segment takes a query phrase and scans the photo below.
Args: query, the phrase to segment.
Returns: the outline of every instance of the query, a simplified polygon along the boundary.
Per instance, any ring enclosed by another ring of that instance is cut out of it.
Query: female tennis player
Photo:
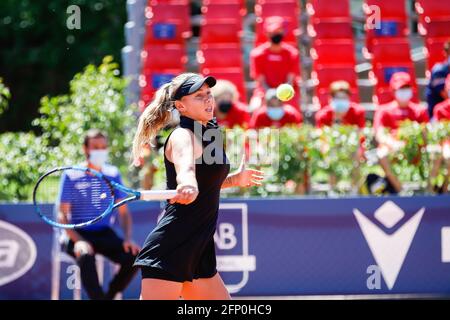
[[[213,238],[216,228],[221,188],[260,186],[264,174],[259,170],[246,169],[243,160],[237,173],[229,175],[229,165],[223,147],[222,139],[217,138],[216,134],[219,130],[213,118],[214,100],[210,89],[216,84],[216,79],[210,76],[206,77],[191,73],[184,73],[176,77],[169,83],[162,86],[157,92],[154,99],[141,115],[133,146],[133,158],[138,159],[141,155],[143,148],[170,119],[172,110],[176,108],[180,114],[180,125],[171,132],[164,146],[164,157],[168,189],[177,189],[177,195],[166,204],[164,215],[147,238],[142,249],[136,258],[135,265],[141,268],[142,278],[141,299],[214,299],[229,299],[230,297],[221,278],[216,269],[215,247]]]

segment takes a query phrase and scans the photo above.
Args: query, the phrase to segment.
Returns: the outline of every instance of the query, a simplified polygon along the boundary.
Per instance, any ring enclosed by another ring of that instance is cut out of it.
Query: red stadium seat
[[[450,2],[441,0],[416,0],[415,5],[416,11],[419,15],[419,21],[421,22],[425,21],[448,20],[450,19]]]
[[[241,50],[240,45],[233,45],[219,44],[217,45],[202,45],[200,50],[197,53],[197,59],[199,63],[203,69],[223,68],[232,67],[243,68],[242,59],[242,54]]]
[[[155,71],[146,70],[140,75],[139,80],[139,85],[141,88],[141,101],[139,101],[139,106],[141,113],[148,104],[153,98],[154,94],[159,87],[163,84],[169,82],[172,78],[181,73],[184,72],[184,69],[167,69],[165,70],[153,70]]]
[[[200,39],[201,43],[240,43],[240,38],[242,31],[242,25],[235,22],[235,20],[218,20],[216,21],[212,21],[207,23],[203,22],[200,32]]]
[[[443,62],[446,58],[446,56],[443,48],[445,43],[448,41],[450,41],[450,37],[445,37],[443,38],[427,38],[425,42],[426,47],[427,63],[428,70],[431,70],[436,63],[440,63]]]
[[[243,68],[216,68],[212,69],[206,68],[200,68],[201,74],[206,75],[213,75],[216,79],[220,79],[227,80],[233,83],[237,88],[240,96],[239,101],[246,103],[247,101],[247,95],[245,86]]]
[[[411,61],[410,45],[408,39],[374,39],[372,46],[372,54],[373,64],[379,63],[384,64],[410,63]]]
[[[355,54],[354,42],[350,39],[345,39],[331,40],[325,39],[327,40],[317,40],[314,42],[314,46],[311,50],[311,56],[314,60],[315,65],[321,64],[332,65],[355,65],[356,61]]]
[[[143,70],[154,70],[177,69],[183,69],[187,61],[186,48],[181,45],[147,45],[144,49],[141,55],[142,61]]]
[[[342,19],[351,20],[350,13],[350,5],[349,0],[340,0],[338,5],[336,0],[309,0],[306,6],[308,14],[311,16],[313,16],[312,19],[321,18],[338,19],[338,18]]]
[[[203,5],[202,9],[202,13],[204,18],[207,23],[218,20],[227,19],[233,19],[240,22],[243,16],[245,15],[246,11],[240,3],[215,3],[215,2],[207,5]]]
[[[232,4],[237,3],[241,5],[241,7],[245,7],[245,0],[203,0],[203,5],[205,5],[206,6],[214,3],[215,4]]]
[[[425,21],[421,23],[419,23],[418,28],[419,33],[424,36],[433,38],[440,37],[450,37],[450,16],[448,20],[432,20],[427,22]]]
[[[368,26],[370,25],[365,24],[366,34],[366,47],[369,52],[373,51],[372,50],[372,44],[375,39],[403,38],[404,40],[409,34],[409,29],[404,18],[399,19],[392,18],[388,20],[382,20],[380,23],[380,28],[373,29]]]
[[[189,0],[149,0],[148,3],[149,6],[155,6],[159,4],[184,4],[188,5],[189,4]]]
[[[353,38],[353,32],[351,23],[346,21],[344,22],[331,22],[328,20],[322,21],[320,18],[315,20],[315,23],[308,25],[308,36],[318,39],[340,39],[344,38],[351,39]]]
[[[366,15],[370,16],[374,14],[375,10],[372,10],[371,6],[375,6],[380,8],[380,14],[382,20],[389,19],[403,19],[405,22],[407,17],[406,10],[406,4],[405,0],[365,0],[363,5],[363,9]]]
[[[294,19],[298,19],[300,12],[300,8],[297,2],[289,1],[282,1],[278,2],[266,2],[259,4],[255,4],[255,15],[258,17],[266,18],[270,16],[274,16],[289,17]]]
[[[145,34],[144,45],[149,44],[183,44],[189,34],[182,32],[183,27],[182,23],[178,22],[154,22],[151,20],[146,20],[146,30]]]
[[[157,22],[170,23],[180,23],[182,27],[182,32],[191,33],[190,18],[190,9],[189,5],[181,2],[177,3],[159,3],[155,5],[149,5],[145,10],[145,14],[146,18],[152,20],[153,23]]]
[[[329,88],[330,84],[335,81],[342,80],[347,81],[351,87],[356,88],[357,86],[357,76],[354,65],[331,66],[327,65],[319,65],[321,64],[315,66],[311,78],[315,81],[317,88]]]

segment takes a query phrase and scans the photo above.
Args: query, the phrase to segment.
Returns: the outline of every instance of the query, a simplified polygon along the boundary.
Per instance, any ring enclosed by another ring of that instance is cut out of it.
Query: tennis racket
[[[78,166],[69,166],[52,169],[39,178],[33,190],[33,201],[36,212],[44,221],[54,227],[70,229],[82,228],[93,224],[108,216],[115,209],[127,203],[137,200],[154,201],[170,199],[177,195],[177,190],[145,190],[139,191],[128,188],[115,181],[110,180],[102,173],[89,168]]]

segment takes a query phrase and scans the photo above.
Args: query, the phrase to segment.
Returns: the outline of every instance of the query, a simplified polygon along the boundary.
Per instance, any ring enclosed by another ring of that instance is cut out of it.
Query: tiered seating
[[[389,86],[390,79],[393,73],[400,71],[404,71],[409,73],[413,79],[414,89],[417,89],[415,83],[415,76],[414,65],[411,58],[410,51],[410,47],[408,39],[377,39],[373,41],[373,59],[372,61],[373,69],[369,77],[376,83],[375,88],[374,102],[381,104],[386,103],[392,100],[393,96]]]
[[[428,69],[430,70],[434,65],[436,63],[443,61],[445,58],[443,51],[443,44],[450,39],[450,1],[423,0],[419,0],[414,4],[419,17],[418,31],[423,36],[426,48],[426,53],[428,57]]]
[[[316,86],[315,95],[312,102],[317,105],[323,106],[328,103],[329,89],[330,84],[335,81],[342,80],[349,82],[352,93],[352,100],[359,101],[357,86],[357,76],[355,70],[355,51],[350,12],[350,4],[348,0],[340,1],[338,6],[335,1],[327,0],[310,0],[307,4],[307,11],[311,16],[308,28],[308,33],[314,40],[311,52],[311,56],[314,62],[313,67],[312,78]]]
[[[285,22],[285,34],[284,41],[297,47],[297,37],[300,33],[299,26],[300,8],[297,0],[257,0],[255,4],[256,25],[255,30],[256,35],[255,46],[265,42],[267,39],[264,29],[264,23],[265,19],[271,16],[280,16],[284,18]]]
[[[191,36],[190,15],[189,1],[185,0],[149,0],[145,13],[147,19],[145,37],[143,50],[141,55],[142,61],[142,72],[139,81],[141,89],[141,98],[140,105],[141,111],[150,102],[155,91],[163,84],[169,81],[176,75],[184,71],[187,59],[186,52],[185,40]]]
[[[240,39],[242,31],[242,18],[245,13],[245,9],[241,0],[222,0],[218,1],[212,0],[204,0],[202,8],[203,19],[200,40],[199,50],[197,53],[197,60],[200,66],[200,72],[205,75],[212,75],[219,79],[229,80],[235,84],[239,91],[241,100],[246,102],[246,94],[244,78],[241,46]]]

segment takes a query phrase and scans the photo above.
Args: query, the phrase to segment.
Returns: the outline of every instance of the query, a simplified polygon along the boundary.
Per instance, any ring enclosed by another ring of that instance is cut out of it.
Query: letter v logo
[[[402,266],[425,210],[425,208],[421,208],[414,216],[396,231],[391,234],[387,234],[365,216],[357,209],[354,209],[353,212],[372,253],[376,262],[380,269],[384,279],[389,289],[392,289]],[[404,216],[404,211],[391,201],[388,201],[375,211],[375,218],[387,228],[393,228]]]

